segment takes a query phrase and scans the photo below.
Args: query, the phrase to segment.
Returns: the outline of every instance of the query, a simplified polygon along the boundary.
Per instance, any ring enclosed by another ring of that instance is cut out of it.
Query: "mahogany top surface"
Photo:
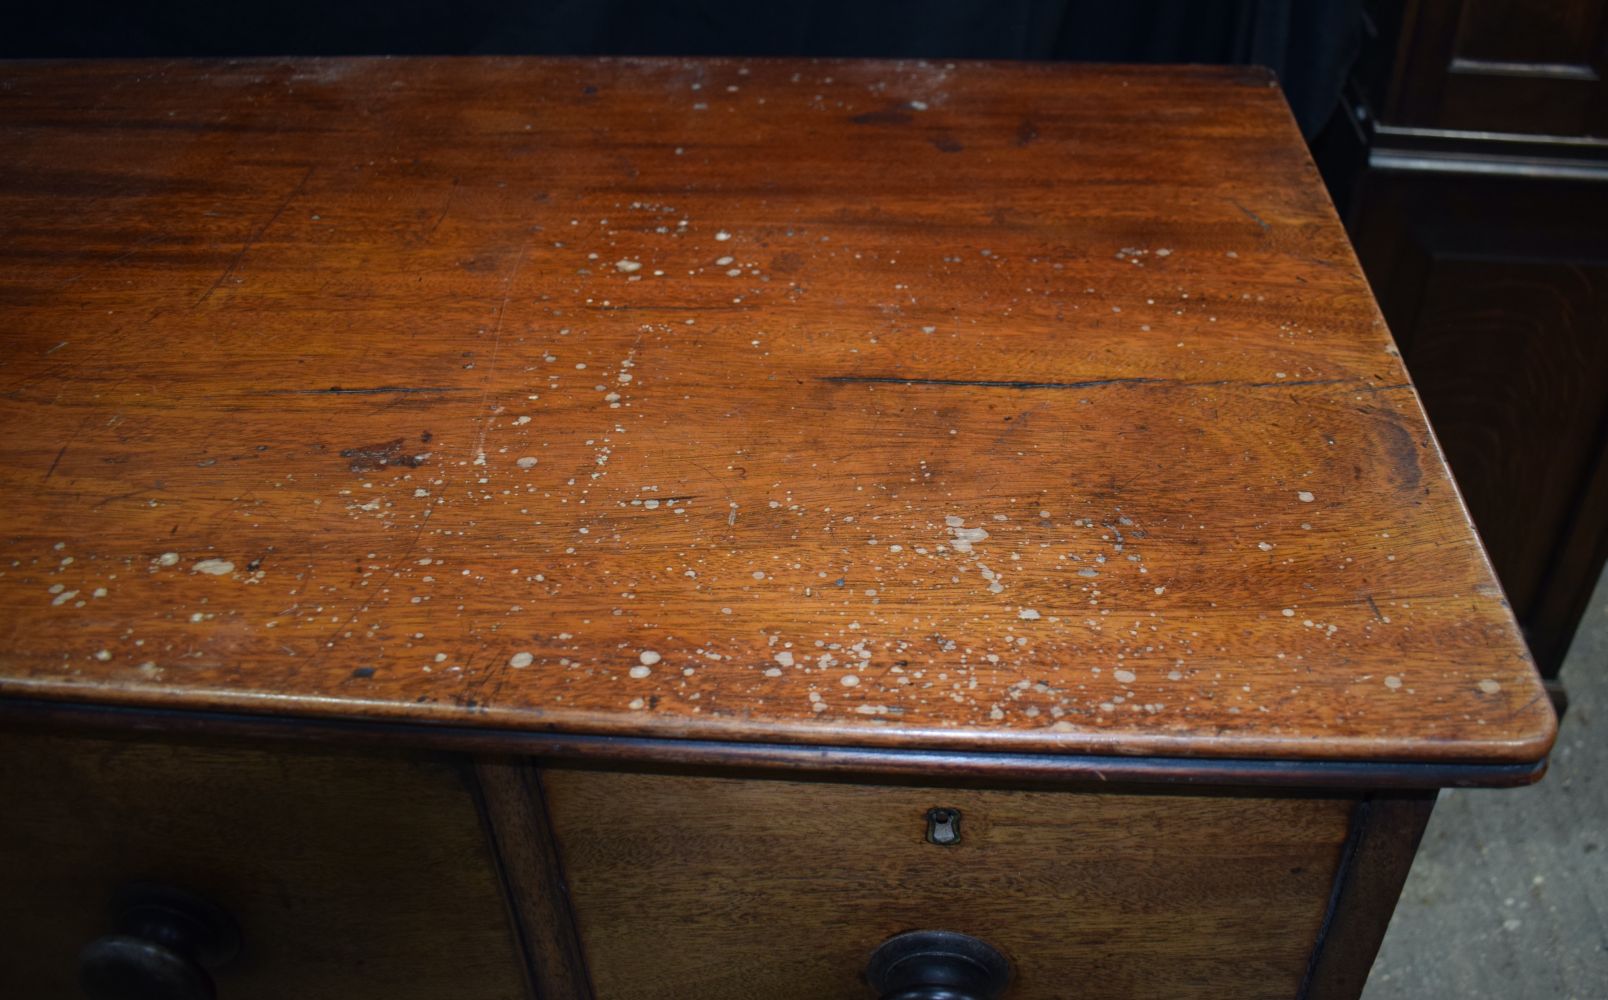
[[[941,63],[480,59],[0,64],[0,691],[18,697],[618,734],[921,748],[1392,761],[1529,762],[1548,752],[1555,720],[1359,269],[1276,88],[1253,71]]]

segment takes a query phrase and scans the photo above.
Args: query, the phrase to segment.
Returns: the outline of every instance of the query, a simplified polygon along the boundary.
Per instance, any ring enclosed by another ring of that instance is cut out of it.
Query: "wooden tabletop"
[[[1555,720],[1356,262],[1276,88],[1260,71],[946,63],[496,59],[0,64],[0,692],[15,698],[588,733],[849,746],[1313,760],[1528,763],[1547,754]]]

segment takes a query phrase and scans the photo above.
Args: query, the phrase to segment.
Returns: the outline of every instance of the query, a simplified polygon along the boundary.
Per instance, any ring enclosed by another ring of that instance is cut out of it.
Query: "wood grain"
[[[239,924],[244,942],[240,956],[215,975],[220,995],[231,1000],[281,1000],[285,997],[513,1000],[526,996],[520,958],[476,811],[459,768],[426,756],[318,753],[280,747],[270,751],[206,742],[178,743],[7,733],[0,745],[0,996],[54,998],[77,997],[76,962],[80,948],[111,930],[109,911],[114,892],[127,881],[154,880],[196,892],[228,910]]]
[[[1296,995],[1321,923],[1353,809],[1351,799],[1105,795],[720,779],[547,769],[543,779],[598,1000],[664,1000],[691,995],[719,1000],[871,996],[859,977],[872,950],[892,934],[919,929],[955,930],[981,937],[1007,953],[1016,969],[1012,1000],[1157,997],[1287,999]],[[925,842],[925,812],[940,805],[962,811],[960,844],[941,848]]]
[[[1357,1000],[1361,997],[1435,803],[1434,793],[1371,797],[1359,805],[1353,818],[1353,834],[1343,869],[1331,899],[1331,909],[1299,1000]]]
[[[1486,549],[1543,675],[1556,676],[1608,554],[1608,267],[1608,184],[1506,176],[1464,176],[1370,170],[1361,181],[1352,220],[1357,245]]]
[[[1549,749],[1555,721],[1341,230],[1271,80],[1248,71],[891,63],[476,59],[11,65],[0,69],[0,330],[6,343],[0,377],[0,690],[14,696],[642,736],[1061,753],[1534,763]]]
[[[539,779],[533,762],[524,759],[487,757],[477,760],[473,768],[504,881],[505,896],[523,941],[536,1000],[592,1000],[589,979],[570,910],[567,887],[552,835]]]
[[[0,725],[117,733],[132,730],[181,738],[201,734],[263,743],[313,743],[327,747],[433,749],[497,756],[519,755],[564,762],[608,763],[635,768],[748,769],[769,774],[790,773],[876,781],[942,774],[950,778],[1051,787],[1108,786],[1115,783],[1356,789],[1431,789],[1447,787],[1507,787],[1533,784],[1547,774],[1548,759],[1535,764],[1375,762],[1350,760],[1124,756],[1084,754],[908,749],[571,734],[478,726],[420,725],[396,722],[297,718],[0,699]]]

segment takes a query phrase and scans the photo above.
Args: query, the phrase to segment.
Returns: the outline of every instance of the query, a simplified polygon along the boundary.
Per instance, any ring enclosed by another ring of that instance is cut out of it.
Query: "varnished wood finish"
[[[972,64],[484,59],[5,66],[0,72],[0,333],[0,495],[10,515],[0,545],[0,690],[14,696],[641,736],[1031,752],[1535,764],[1549,749],[1555,722],[1355,262],[1271,79],[1242,70],[1090,68]]]
[[[1359,805],[1353,817],[1353,833],[1331,902],[1331,907],[1299,1000],[1356,1000],[1361,996],[1436,800],[1433,793],[1412,795],[1371,797]]]
[[[1602,485],[1608,465],[1608,269],[1601,256],[1608,247],[1608,182],[1576,183],[1373,173],[1363,182],[1354,230],[1383,305],[1397,323],[1397,337],[1506,593],[1549,675],[1556,675],[1608,552],[1608,498]]]
[[[1502,787],[1527,785],[1543,778],[1548,764],[1475,764],[1197,758],[911,750],[882,747],[831,746],[565,734],[476,727],[333,720],[294,720],[281,717],[92,706],[10,699],[0,701],[0,724],[96,731],[135,730],[179,736],[210,733],[267,743],[312,741],[322,745],[362,747],[389,746],[438,749],[498,756],[518,753],[552,760],[602,762],[642,768],[805,773],[881,781],[943,774],[951,779],[1057,786],[1121,783],[1302,788],[1431,789],[1445,787]]]
[[[1608,87],[1602,71],[1608,50],[1608,2],[1581,0],[1539,5],[1513,0],[1421,0],[1413,4],[1370,3],[1376,24],[1351,85],[1352,101],[1316,145],[1320,163],[1499,578],[1542,674],[1555,679],[1608,555],[1608,270],[1608,117]]]
[[[535,1000],[593,1000],[584,959],[575,931],[561,864],[553,843],[541,786],[533,763],[522,758],[482,758],[475,766],[476,778],[504,878],[506,897],[525,946]]]
[[[431,757],[324,753],[278,747],[271,751],[234,745],[46,736],[30,732],[0,738],[0,996],[74,998],[78,949],[109,931],[113,893],[128,881],[151,880],[187,889],[221,906],[238,922],[244,942],[240,955],[215,975],[220,996],[232,1000],[283,1000],[290,997],[515,1000],[526,995],[518,952],[470,792],[458,767]]]
[[[809,1000],[871,996],[858,978],[873,948],[895,933],[920,929],[955,930],[982,938],[1005,952],[1017,970],[1011,1000],[1171,997],[1289,1000],[1300,987],[1347,837],[1353,803],[1347,799],[1107,795],[741,780],[548,769],[542,775],[582,937],[588,949],[598,1000],[667,1000],[693,995],[711,1000]],[[937,805],[961,810],[961,843],[942,848],[925,842],[925,812]]]

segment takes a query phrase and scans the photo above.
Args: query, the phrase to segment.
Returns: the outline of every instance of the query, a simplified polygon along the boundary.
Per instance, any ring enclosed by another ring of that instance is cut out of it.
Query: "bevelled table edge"
[[[1454,787],[1522,787],[1542,779],[1549,765],[1547,755],[1530,762],[1483,762],[1117,755],[785,743],[766,741],[605,734],[395,721],[374,718],[290,716],[234,711],[172,709],[0,696],[0,721],[12,728],[89,730],[152,737],[262,740],[316,746],[397,748],[540,758],[615,766],[681,767],[772,772],[778,777],[803,775],[1007,781],[1029,784],[1148,784],[1277,789],[1422,790]]]
[[[308,721],[366,719],[430,728],[442,726],[515,732],[626,739],[705,740],[716,743],[771,743],[832,749],[840,746],[956,752],[1218,759],[1262,759],[1318,762],[1452,764],[1486,766],[1534,766],[1548,758],[1557,736],[1559,719],[1537,677],[1533,696],[1513,713],[1532,711],[1539,725],[1521,739],[1438,739],[1412,735],[1316,736],[1218,733],[1205,740],[1200,733],[1103,733],[1090,729],[1079,730],[904,727],[853,720],[800,727],[779,725],[762,719],[701,717],[662,717],[604,712],[549,714],[540,709],[466,706],[453,702],[396,702],[385,698],[317,697],[238,690],[166,688],[157,693],[144,687],[0,676],[0,701],[11,698],[182,712],[280,716]]]

